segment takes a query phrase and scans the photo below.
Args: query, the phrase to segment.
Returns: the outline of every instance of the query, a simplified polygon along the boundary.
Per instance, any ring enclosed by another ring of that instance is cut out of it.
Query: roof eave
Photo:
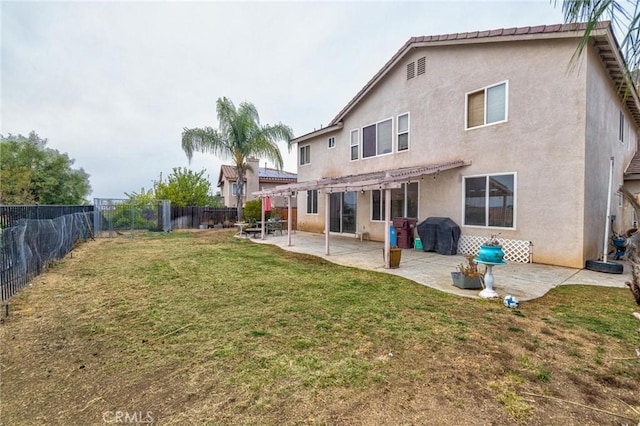
[[[501,42],[507,40],[512,41],[555,39],[577,38],[581,37],[584,31],[584,24],[565,24],[560,27],[568,27],[568,29],[517,34],[518,28],[505,30],[499,35],[491,35],[478,37],[477,32],[452,35],[417,37],[412,37],[396,53],[336,116],[329,125],[334,125],[343,121],[345,116],[382,80],[395,65],[402,60],[411,49],[426,47],[448,46],[458,44],[472,44]],[[633,117],[636,125],[640,127],[640,100],[636,88],[629,80],[629,76],[622,77],[623,82],[618,82],[610,73],[609,77],[615,85],[617,91],[626,86],[630,88],[629,93],[631,97],[631,101],[623,99],[623,103],[632,103],[633,105],[627,104],[627,108]],[[616,58],[616,66],[624,68],[625,61],[620,57],[618,46],[611,31],[611,25],[607,22],[601,22],[591,33],[591,40],[605,37]]]
[[[290,144],[300,143],[310,139],[342,129],[343,125],[342,123],[336,123],[331,125],[324,128],[318,130],[314,130],[314,131],[290,140]]]

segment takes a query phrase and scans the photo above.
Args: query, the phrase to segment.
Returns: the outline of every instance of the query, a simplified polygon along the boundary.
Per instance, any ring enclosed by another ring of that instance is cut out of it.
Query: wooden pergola
[[[253,195],[258,196],[262,199],[262,229],[261,238],[265,239],[265,197],[280,195],[287,197],[289,218],[291,215],[291,197],[295,196],[297,192],[312,190],[317,190],[325,195],[325,255],[330,255],[330,234],[329,230],[330,216],[330,194],[353,191],[384,190],[385,198],[385,240],[384,244],[385,260],[385,268],[389,268],[391,212],[391,189],[400,188],[403,183],[409,183],[427,175],[436,175],[443,171],[470,165],[471,161],[455,160],[452,161],[421,166],[402,168],[386,171],[336,177],[328,177],[317,180],[278,186],[271,189],[254,192]],[[288,245],[291,245],[292,222],[288,220]]]

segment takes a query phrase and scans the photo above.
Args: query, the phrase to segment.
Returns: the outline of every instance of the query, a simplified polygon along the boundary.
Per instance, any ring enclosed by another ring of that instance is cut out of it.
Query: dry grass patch
[[[103,417],[117,411],[150,413],[157,424],[527,424],[620,424],[640,421],[640,365],[631,356],[640,339],[630,314],[634,307],[627,290],[581,286],[562,287],[516,311],[505,309],[499,301],[468,300],[439,292],[398,277],[334,265],[323,260],[232,237],[234,231],[212,230],[97,240],[80,246],[72,256],[56,264],[12,300],[12,314],[1,327],[2,424],[103,424]],[[537,398],[529,394],[552,396],[557,399]],[[558,400],[582,403],[583,407]]]

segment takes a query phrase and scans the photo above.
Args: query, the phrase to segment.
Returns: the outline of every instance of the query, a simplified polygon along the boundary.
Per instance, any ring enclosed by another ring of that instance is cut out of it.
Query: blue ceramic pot
[[[495,246],[481,245],[480,249],[478,253],[478,257],[481,261],[493,263],[502,263],[503,261],[504,253],[501,246]]]

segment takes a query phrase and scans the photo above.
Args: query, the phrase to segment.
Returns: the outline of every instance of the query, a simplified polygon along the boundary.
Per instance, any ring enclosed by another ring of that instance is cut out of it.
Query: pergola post
[[[287,245],[291,247],[291,241],[292,221],[292,213],[291,198],[291,194],[290,192],[287,196],[288,214],[287,219],[288,217],[287,224],[288,228],[287,232],[288,238]]]
[[[385,191],[385,233],[384,248],[385,268],[388,269],[390,268],[390,232],[391,200],[391,189],[387,188]]]
[[[330,255],[330,244],[329,246],[330,238],[330,231],[329,233],[330,227],[330,192],[325,192],[325,255]]]
[[[261,197],[261,239],[264,240],[265,238],[265,196]]]

